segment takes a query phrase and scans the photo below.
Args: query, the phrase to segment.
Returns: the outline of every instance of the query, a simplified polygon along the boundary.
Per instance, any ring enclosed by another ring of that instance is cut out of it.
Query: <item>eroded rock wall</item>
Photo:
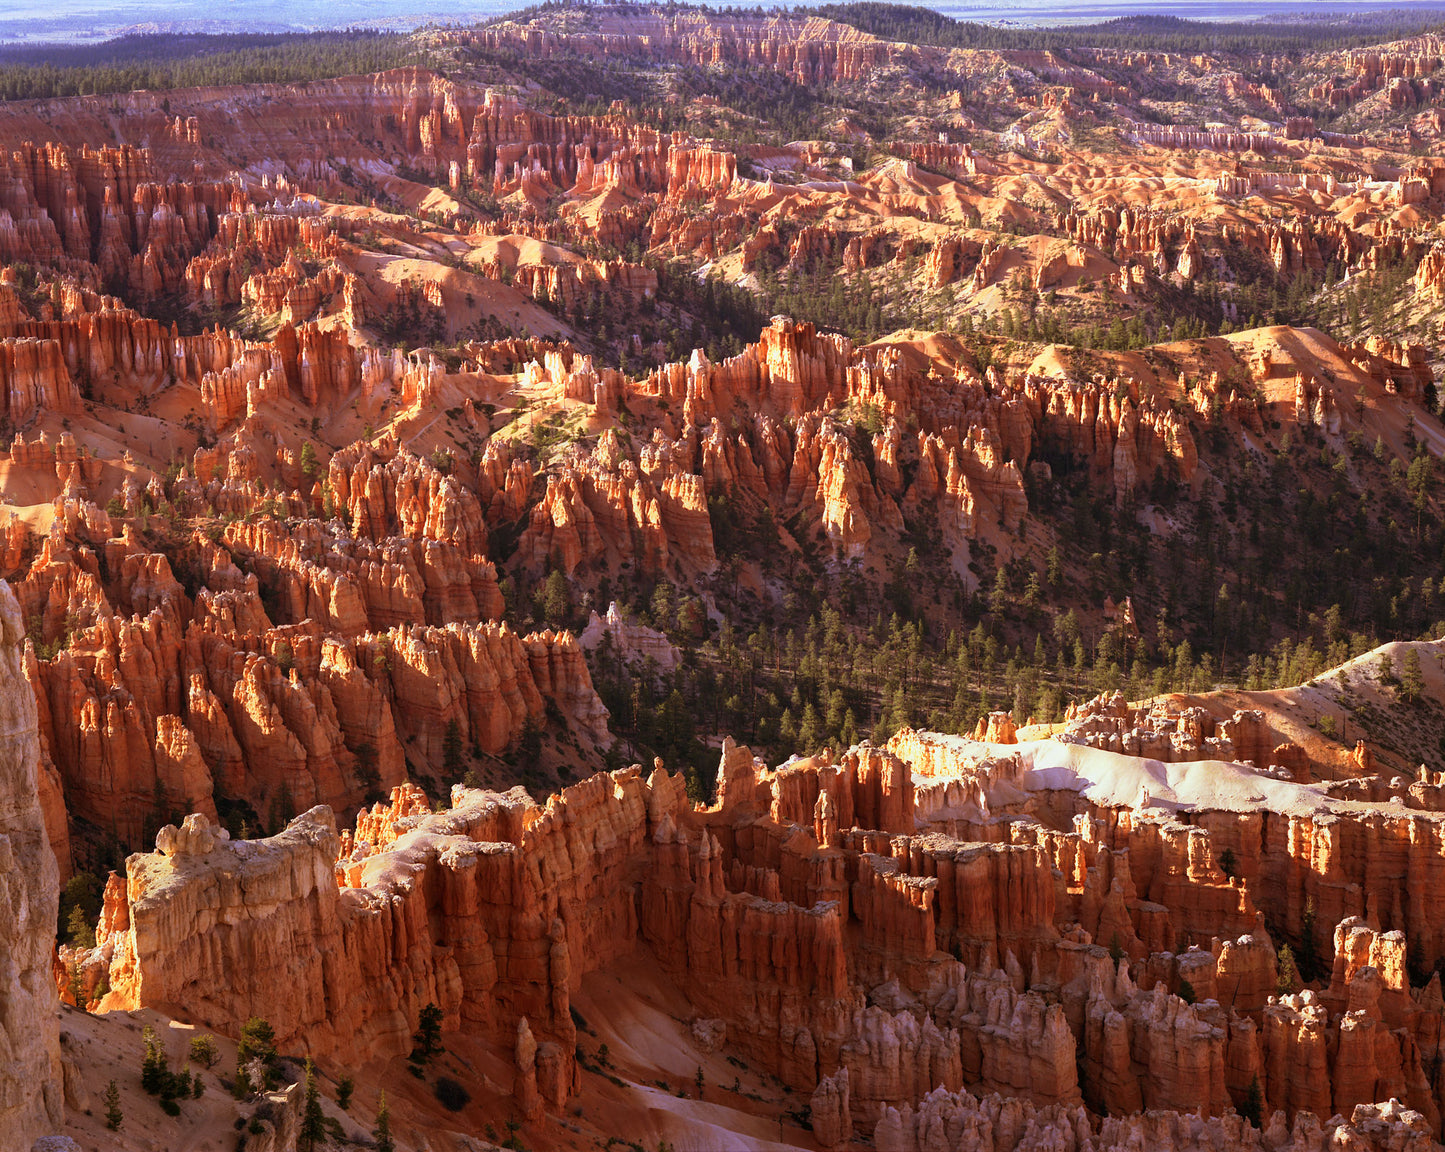
[[[50,973],[59,898],[58,870],[48,842],[40,799],[40,748],[34,698],[25,681],[22,666],[24,634],[19,607],[8,585],[0,581],[0,957],[0,1147],[28,1150],[32,1141],[59,1128],[63,1107],[57,997]]]

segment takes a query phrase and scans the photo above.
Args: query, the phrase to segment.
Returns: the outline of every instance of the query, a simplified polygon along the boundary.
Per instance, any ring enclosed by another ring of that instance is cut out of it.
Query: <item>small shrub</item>
[[[500,1146],[513,1152],[526,1152],[526,1146],[522,1143],[518,1134],[521,1126],[517,1120],[509,1118],[506,1124],[508,1135]]]
[[[434,1094],[440,1103],[451,1112],[461,1112],[471,1100],[470,1094],[458,1081],[445,1077],[440,1077],[434,1085]]]
[[[161,1092],[162,1099],[182,1099],[192,1096],[192,1081],[191,1074],[188,1068],[184,1068],[180,1073],[168,1073]]]
[[[162,1110],[168,1115],[172,1117],[178,1117],[180,1114],[180,1108],[176,1100],[169,1098],[163,1098],[160,1102]]]
[[[213,1035],[208,1033],[196,1036],[191,1039],[189,1047],[189,1058],[207,1069],[213,1068],[220,1058],[219,1050]]]

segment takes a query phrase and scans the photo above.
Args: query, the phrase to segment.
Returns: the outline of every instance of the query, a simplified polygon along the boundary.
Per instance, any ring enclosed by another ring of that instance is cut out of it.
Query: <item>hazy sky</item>
[[[87,40],[116,35],[129,30],[248,31],[335,27],[355,23],[377,24],[407,29],[428,19],[474,20],[522,7],[522,0],[466,0],[457,6],[432,7],[427,0],[143,0],[8,0],[0,6],[0,41]],[[1386,0],[1369,4],[1339,0],[1153,0],[1146,2],[1060,2],[1056,0],[1009,0],[986,4],[945,0],[921,1],[958,18],[992,21],[1007,20],[1030,24],[1090,21],[1143,12],[1166,13],[1198,19],[1248,19],[1262,15],[1292,12],[1359,11],[1385,8],[1442,7],[1440,0]]]

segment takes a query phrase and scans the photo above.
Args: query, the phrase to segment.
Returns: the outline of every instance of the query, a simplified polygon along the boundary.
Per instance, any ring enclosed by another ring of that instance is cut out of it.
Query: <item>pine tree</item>
[[[846,702],[842,690],[835,688],[828,698],[827,709],[823,724],[828,734],[837,734],[841,732],[846,706]]]
[[[798,731],[791,708],[784,708],[779,721],[778,743],[789,752],[795,751],[798,737]]]
[[[1026,683],[1021,679],[1015,683],[1012,705],[1012,714],[1016,722],[1022,726],[1033,713],[1033,696]]]
[[[1256,1128],[1261,1127],[1264,1100],[1261,1087],[1257,1075],[1252,1080],[1248,1091],[1246,1100],[1241,1110],[1241,1115],[1246,1119]]]
[[[336,1103],[343,1111],[347,1111],[354,1091],[354,1079],[348,1075],[340,1078],[337,1084]]]
[[[419,1029],[414,1035],[415,1046],[409,1058],[413,1064],[424,1065],[433,1056],[443,1051],[440,1041],[442,1016],[442,1011],[435,1003],[429,1003],[419,1013]]]
[[[123,1123],[123,1115],[120,1105],[120,1098],[116,1082],[113,1078],[108,1084],[104,1097],[106,1108],[106,1120],[107,1128],[112,1131],[118,1131]]]
[[[1008,604],[1010,592],[1010,582],[1006,568],[1001,566],[997,571],[993,590],[990,599],[990,606],[992,611],[997,614],[1004,612]]]
[[[539,605],[541,613],[549,625],[556,626],[564,625],[571,612],[570,594],[566,578],[559,570],[554,569],[548,576],[543,587]],[[658,623],[665,630],[670,623],[670,599],[664,595],[661,602],[667,605],[668,623]],[[654,601],[655,611],[658,601],[656,596]],[[659,584],[659,590],[668,586]]]
[[[1418,702],[1422,695],[1425,687],[1420,658],[1417,648],[1412,647],[1406,653],[1403,664],[1400,693],[1402,698],[1409,703],[1413,704]]]
[[[389,1121],[389,1109],[384,1091],[381,1091],[379,1098],[375,1129],[373,1131],[377,1152],[395,1152],[395,1144],[391,1136]]]
[[[179,1073],[172,1074],[167,1071],[161,1093],[162,1101],[190,1097],[192,1093],[192,1076],[188,1066],[184,1066]]]
[[[699,1065],[694,1076],[698,1100],[702,1100],[704,1092],[705,1080],[703,1069]]]
[[[71,908],[67,918],[67,935],[71,944],[75,947],[89,950],[94,948],[96,943],[94,928],[90,923],[84,909],[78,904]]]
[[[258,1058],[269,1064],[276,1059],[274,1031],[267,1021],[259,1017],[250,1017],[243,1026],[237,1048],[238,1059],[244,1061]]]
[[[1041,588],[1037,572],[1030,572],[1026,583],[1025,594],[1025,603],[1031,608],[1037,606],[1041,596]]]
[[[454,717],[447,722],[442,746],[443,754],[442,770],[445,778],[449,781],[461,775],[463,764],[463,740],[458,720]]]
[[[822,739],[817,712],[811,700],[806,703],[803,713],[802,721],[798,731],[798,751],[807,754],[816,750]]]
[[[299,1138],[300,1147],[307,1152],[314,1152],[318,1142],[326,1139],[325,1117],[321,1107],[317,1085],[314,1061],[308,1056],[305,1065],[305,1079],[306,1103]]]
[[[1293,993],[1300,983],[1299,972],[1289,945],[1285,944],[1279,949],[1277,967],[1277,991],[1279,995],[1285,995]]]
[[[250,1017],[243,1027],[237,1046],[237,1063],[236,1094],[239,1099],[249,1096],[252,1092],[270,1088],[274,1082],[276,1057],[274,1030],[264,1018]],[[263,1083],[252,1085],[246,1069],[254,1061],[258,1061],[263,1069]]]
[[[1297,959],[1297,969],[1302,980],[1306,982],[1315,979],[1318,973],[1318,957],[1315,936],[1316,913],[1313,897],[1307,899],[1301,918],[1300,947]]]
[[[145,1051],[142,1065],[141,1078],[142,1087],[148,1094],[155,1095],[160,1093],[169,1079],[167,1061],[154,1028],[146,1024],[142,1035]]]

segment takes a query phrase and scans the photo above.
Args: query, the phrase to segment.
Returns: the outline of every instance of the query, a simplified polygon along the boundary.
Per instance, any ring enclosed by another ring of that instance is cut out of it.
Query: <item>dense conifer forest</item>
[[[331,31],[306,34],[136,34],[93,45],[41,45],[0,47],[0,100],[23,100],[195,87],[260,83],[292,83],[429,63],[429,55],[416,39],[408,35],[370,31]]]

